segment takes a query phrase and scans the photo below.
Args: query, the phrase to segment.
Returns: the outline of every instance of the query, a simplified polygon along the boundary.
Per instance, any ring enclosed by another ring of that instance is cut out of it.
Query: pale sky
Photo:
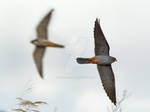
[[[94,55],[93,27],[96,17],[100,18],[100,22],[104,33],[111,47],[110,54],[118,59],[118,62],[112,65],[116,80],[116,88],[117,96],[121,98],[123,90],[127,90],[130,96],[122,105],[123,112],[150,112],[150,97],[149,80],[150,78],[149,73],[150,53],[148,52],[150,48],[149,40],[150,41],[149,35],[150,19],[149,13],[150,9],[150,2],[146,0],[72,0],[12,0],[14,1],[7,0],[0,0],[0,39],[1,37],[0,46],[0,77],[0,110],[12,111],[10,110],[15,107],[16,102],[15,97],[23,97],[24,99],[37,100],[45,100],[50,105],[42,107],[42,112],[53,111],[56,106],[57,108],[57,112],[68,112],[66,111],[75,112],[107,112],[107,107],[110,107],[111,103],[103,89],[96,67],[96,65],[78,65],[75,59],[80,56],[91,57]],[[48,48],[44,60],[44,70],[45,80],[41,80],[39,77],[32,59],[32,54],[34,46],[30,44],[30,41],[36,37],[35,28],[38,23],[41,19],[51,8],[55,9],[49,29],[49,39],[55,42],[64,44],[67,48],[61,49]],[[25,89],[30,87],[33,86],[31,92],[24,92]]]

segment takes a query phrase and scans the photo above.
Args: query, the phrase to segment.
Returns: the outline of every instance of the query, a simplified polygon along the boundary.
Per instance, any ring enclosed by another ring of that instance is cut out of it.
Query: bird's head
[[[113,62],[117,62],[117,59],[115,58],[113,58]]]

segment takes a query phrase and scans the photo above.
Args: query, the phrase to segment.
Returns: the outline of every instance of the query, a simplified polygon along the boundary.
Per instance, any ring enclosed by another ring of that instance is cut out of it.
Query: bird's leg
[[[91,57],[93,58],[89,58],[88,61],[94,64],[98,64],[98,59],[95,57]]]

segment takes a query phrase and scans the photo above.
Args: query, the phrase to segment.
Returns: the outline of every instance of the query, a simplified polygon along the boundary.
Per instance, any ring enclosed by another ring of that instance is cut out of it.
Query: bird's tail
[[[79,64],[88,64],[92,62],[88,59],[90,58],[78,58],[76,59]]]
[[[63,48],[64,48],[64,46],[59,44],[57,44],[49,41],[45,43],[47,44],[47,45],[52,47]]]

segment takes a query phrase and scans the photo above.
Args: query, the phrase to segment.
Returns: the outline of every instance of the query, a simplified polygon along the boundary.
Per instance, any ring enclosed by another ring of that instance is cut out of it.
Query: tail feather
[[[76,59],[79,64],[86,64],[90,63],[89,58],[78,58]]]
[[[64,46],[59,44],[55,44],[55,46],[53,47],[64,48]]]
[[[59,44],[57,44],[53,42],[48,41],[47,44],[49,46],[53,47],[64,48],[64,46]]]

